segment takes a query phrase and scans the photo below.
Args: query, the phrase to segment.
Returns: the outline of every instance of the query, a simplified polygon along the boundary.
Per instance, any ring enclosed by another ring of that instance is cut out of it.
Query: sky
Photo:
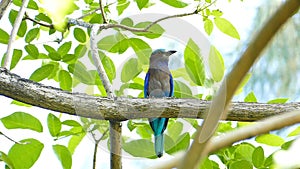
[[[252,22],[255,12],[255,8],[260,4],[260,0],[245,0],[242,2],[239,0],[234,0],[230,3],[227,1],[219,0],[217,5],[224,13],[224,17],[230,20],[240,33],[241,40],[239,41],[227,36],[215,29],[214,30],[211,36],[208,37],[204,32],[202,22],[200,17],[194,16],[183,18],[185,22],[183,25],[187,26],[192,25],[194,28],[203,33],[202,35],[197,34],[200,40],[198,42],[204,46],[209,47],[209,43],[215,45],[225,58],[226,67],[230,67],[238,56],[231,56],[230,53],[235,50],[237,45],[246,41],[249,36],[248,32]],[[65,144],[67,140],[61,140],[57,142],[53,141],[52,137],[48,134],[47,128],[44,128],[44,133],[42,137],[34,132],[21,130],[5,130],[2,124],[0,124],[0,131],[5,131],[5,134],[12,137],[16,140],[24,139],[28,135],[37,138],[43,142],[45,146],[40,158],[32,168],[34,169],[43,168],[46,166],[51,166],[51,168],[62,168],[59,162],[52,151],[51,145],[60,143]],[[93,141],[87,137],[86,137],[76,151],[73,157],[73,169],[91,168],[92,163]],[[25,109],[18,106],[10,105],[11,100],[0,95],[1,118],[2,117],[16,111],[23,111],[39,117],[43,124],[46,124],[47,115],[50,111],[35,107]],[[178,56],[183,53],[184,43],[188,38],[189,36],[193,36],[193,32],[189,31],[179,30],[183,27],[169,27],[169,36],[166,37],[166,40],[175,41],[179,36],[179,44],[173,46],[180,50]],[[166,155],[161,159],[153,160],[133,158],[128,156],[123,158],[123,168],[144,168],[152,164],[161,161],[162,161],[173,157]],[[145,9],[144,13],[156,13],[158,17],[162,15],[171,15],[183,12],[180,10],[172,10],[164,4],[160,4],[158,7],[159,10],[153,8]],[[99,160],[98,163],[97,168],[109,168],[109,153],[100,146],[97,156]],[[24,61],[22,65],[17,67],[13,72],[18,74],[23,77],[28,78],[32,72],[32,63],[28,61]],[[157,40],[151,44],[152,49],[159,48],[168,48],[173,47],[165,41]],[[3,137],[0,137],[1,149],[2,151],[7,152],[12,143]],[[117,68],[127,59],[126,57],[121,59],[119,63],[115,63]],[[126,15],[130,16],[134,15],[137,7]],[[204,48],[202,52],[208,54],[208,48]],[[192,7],[184,10],[187,12],[191,11]],[[0,49],[6,50],[1,44]],[[161,23],[167,27],[168,23]],[[53,83],[54,87],[58,85]],[[73,117],[76,121],[76,117]],[[2,165],[0,162],[0,168]],[[25,67],[29,65],[30,67]]]

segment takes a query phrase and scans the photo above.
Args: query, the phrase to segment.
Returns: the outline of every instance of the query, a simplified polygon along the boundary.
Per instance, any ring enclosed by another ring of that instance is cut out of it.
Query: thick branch
[[[172,98],[166,99],[142,99],[120,98],[111,98],[113,99],[91,96],[86,94],[72,93],[30,81],[30,80],[22,78],[17,75],[10,73],[6,68],[0,68],[0,94],[13,99],[39,107],[72,115],[76,115],[89,118],[113,120],[122,120],[143,118],[156,117],[166,117],[173,118],[177,117],[184,118],[203,118],[203,114],[210,102],[208,101],[193,99],[176,99]],[[227,120],[248,121],[253,121],[292,110],[300,109],[300,103],[275,104],[251,103],[236,102],[232,104]]]

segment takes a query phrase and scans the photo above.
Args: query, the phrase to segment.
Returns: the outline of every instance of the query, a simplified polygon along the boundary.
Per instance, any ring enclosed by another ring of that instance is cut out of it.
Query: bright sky
[[[218,6],[224,13],[224,17],[230,20],[235,26],[239,32],[241,37],[240,42],[221,33],[216,29],[214,29],[212,36],[208,37],[204,34],[198,36],[205,39],[197,41],[201,44],[206,45],[205,35],[211,43],[216,46],[223,55],[224,56],[232,51],[234,51],[237,44],[242,43],[248,38],[248,32],[255,12],[255,8],[260,4],[260,0],[244,0],[244,2],[240,2],[240,0],[234,0],[230,3],[226,1],[219,0]],[[34,166],[33,169],[45,168],[45,166],[49,166],[49,168],[60,168],[62,167],[52,151],[52,144],[65,144],[67,140],[51,141],[52,139],[48,133],[46,126],[45,127],[43,136],[34,132],[23,130],[5,130],[1,123],[0,127],[0,131],[5,131],[5,134],[16,140],[23,139],[30,135],[32,138],[37,138],[43,142],[45,146],[40,158]],[[91,168],[92,163],[93,143],[90,139],[86,137],[77,149],[73,157],[73,169]],[[18,106],[10,105],[11,100],[0,95],[1,118],[15,111],[23,111],[39,117],[43,124],[46,124],[47,115],[50,111],[34,107],[27,109]],[[170,158],[172,156],[165,155],[162,159],[152,160],[147,160],[129,157],[123,158],[123,168],[130,168],[135,169],[143,168],[157,162]],[[100,147],[98,157],[97,168],[109,168],[109,156],[108,152]],[[22,66],[16,66],[18,67],[13,71],[23,77],[29,77],[33,70],[31,67],[32,63],[28,61],[23,62]],[[181,10],[170,11],[170,8],[163,4],[160,4],[159,10],[152,8],[144,10],[145,13],[170,14],[182,13]],[[182,18],[196,28],[200,28],[200,32],[204,32],[200,16],[191,16],[191,17]],[[183,37],[193,36],[193,32],[181,30],[179,29],[183,27],[173,27],[169,28],[174,34],[179,33],[184,35]],[[3,137],[0,137],[1,147],[1,151],[7,152],[12,143]],[[152,48],[169,48],[170,44],[160,40],[157,40],[151,44]],[[225,62],[227,66],[231,65],[234,59],[225,56]],[[183,53],[183,45],[174,46],[179,49],[181,54]],[[189,8],[184,12],[190,12],[194,8]],[[1,45],[0,47],[2,51],[7,50]],[[188,39],[178,39],[185,42]],[[208,53],[204,48],[203,52]],[[127,15],[132,15],[135,13],[130,13]],[[174,39],[169,37],[165,39]],[[127,58],[123,58],[123,62]],[[122,60],[118,63],[121,64]],[[0,166],[4,168],[2,164]]]

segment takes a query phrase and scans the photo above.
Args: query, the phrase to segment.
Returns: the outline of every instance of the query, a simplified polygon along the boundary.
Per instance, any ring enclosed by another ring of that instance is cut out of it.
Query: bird
[[[174,95],[174,85],[173,78],[170,71],[168,66],[169,56],[177,52],[175,50],[171,50],[167,51],[164,49],[158,49],[153,51],[150,57],[150,63],[148,71],[146,74],[144,82],[144,97],[147,98],[156,97],[154,98],[171,97]],[[164,148],[164,138],[163,134],[167,126],[169,118],[148,118],[149,122],[152,129],[154,133],[154,145],[156,156],[160,158],[163,154]]]

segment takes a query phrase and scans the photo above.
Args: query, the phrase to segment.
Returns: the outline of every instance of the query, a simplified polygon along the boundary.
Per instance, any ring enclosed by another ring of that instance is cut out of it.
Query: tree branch
[[[103,21],[104,24],[108,23],[105,15],[104,8],[102,2],[102,0],[99,0],[100,10],[102,15]]]
[[[8,68],[8,69],[10,68],[10,64],[12,59],[12,51],[13,47],[12,46],[15,40],[17,33],[18,30],[21,24],[23,16],[26,10],[26,8],[29,2],[29,0],[23,0],[22,7],[21,5],[20,11],[19,11],[14,23],[11,34],[10,33],[9,43],[8,43],[6,55],[4,61],[4,67]]]
[[[113,120],[120,121],[130,119],[134,119],[154,117],[179,118],[204,118],[204,113],[211,102],[203,100],[193,99],[156,98],[154,99],[120,98],[112,98],[98,97],[80,93],[71,93],[60,89],[47,86],[20,77],[4,68],[0,68],[0,94],[13,99],[39,107],[55,111],[78,116],[97,119]],[[241,121],[253,121],[289,111],[300,109],[300,102],[281,104],[252,103],[236,102],[232,103],[226,120]]]
[[[2,17],[4,14],[9,5],[10,5],[11,1],[12,0],[2,0],[0,3],[0,19],[1,21]]]
[[[31,18],[25,13],[25,15],[23,19],[28,20],[29,20],[34,23],[42,26],[47,27],[51,29],[52,29],[55,27],[51,24],[47,24],[40,22],[37,21]]]
[[[192,169],[196,167],[207,155],[206,151],[209,141],[216,129],[221,116],[226,117],[227,113],[228,105],[240,83],[246,74],[259,56],[262,51],[271,39],[279,29],[298,9],[300,5],[300,0],[287,0],[277,11],[269,20],[266,24],[257,35],[231,71],[225,79],[222,84],[217,94],[213,100],[206,118],[204,120],[202,126],[198,128],[194,141],[191,146],[189,150],[181,161],[181,163],[178,168],[181,169]]]
[[[236,142],[250,138],[258,135],[267,133],[267,132],[283,128],[300,122],[300,110],[296,110],[296,111],[289,112],[282,114],[277,115],[257,122],[251,125],[243,127],[237,129],[219,136],[215,137],[213,137],[204,151],[208,154],[212,153],[216,151],[231,145]],[[161,163],[156,166],[152,166],[151,168],[160,169],[167,169],[176,168],[179,164],[184,155],[182,152],[174,157],[174,159]]]

